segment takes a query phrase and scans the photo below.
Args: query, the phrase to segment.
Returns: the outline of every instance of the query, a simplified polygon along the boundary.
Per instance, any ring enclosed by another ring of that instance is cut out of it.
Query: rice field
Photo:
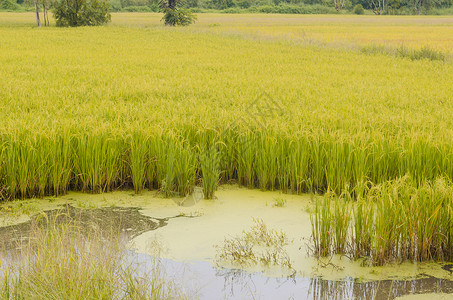
[[[165,28],[157,14],[116,14],[110,26],[95,28],[33,28],[32,14],[5,14],[0,29],[0,171],[0,198],[7,199],[62,194],[68,191],[102,192],[131,187],[138,193],[144,189],[161,189],[167,196],[188,195],[195,185],[203,185],[207,197],[212,197],[218,183],[236,182],[247,187],[296,193],[333,191],[340,194],[345,189],[354,193],[364,182],[381,183],[409,175],[417,186],[442,176],[450,181],[453,177],[453,75],[453,64],[448,60],[413,59],[380,53],[364,53],[354,50],[354,36],[366,31],[362,38],[373,43],[392,26],[406,31],[405,38],[409,41],[429,40],[434,49],[448,49],[453,36],[450,20],[442,17],[394,18],[399,21],[379,31],[381,21],[374,23],[369,34],[365,27],[370,17],[334,17],[276,17],[274,27],[271,16],[200,15],[200,23],[190,28]],[[352,43],[350,49],[320,43],[304,44],[290,34],[298,30],[313,30],[329,39],[341,31],[337,28],[338,18],[345,18],[344,27],[356,32],[343,42]],[[309,22],[325,24],[323,32],[311,27]],[[271,32],[285,39],[273,39],[259,32]],[[432,33],[422,33],[433,26],[440,29]],[[250,22],[261,28],[256,34]],[[419,26],[419,33],[410,35]],[[385,48],[393,45],[383,41]],[[236,17],[240,25],[233,24]]]
[[[336,254],[342,254],[354,259],[367,258],[369,264],[382,266],[386,263],[410,261],[416,262],[427,261],[452,261],[453,257],[452,221],[453,213],[453,196],[452,183],[440,178],[431,183],[426,183],[416,189],[410,178],[404,177],[397,180],[366,187],[364,193],[354,202],[350,193],[345,192],[339,196],[330,194],[316,204],[315,210],[311,217],[312,229],[315,255],[326,256]]]

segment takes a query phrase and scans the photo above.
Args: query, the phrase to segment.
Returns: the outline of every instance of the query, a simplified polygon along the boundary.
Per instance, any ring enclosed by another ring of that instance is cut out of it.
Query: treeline
[[[434,14],[453,14],[453,0],[341,0],[186,0],[183,5],[194,12],[250,13],[269,13],[292,14],[325,14],[344,13],[389,15]],[[158,0],[110,0],[110,7],[112,12],[162,12]],[[24,0],[0,0],[0,10],[5,11],[34,11],[32,3],[28,3]]]
[[[195,12],[215,12],[217,11],[227,13],[270,13],[293,14],[312,14],[349,13],[364,14],[362,13],[374,14],[390,14],[395,15],[402,14],[406,15],[411,14],[453,14],[453,0],[184,0],[184,6]],[[110,0],[112,11],[127,11],[160,12],[159,0]]]
[[[292,14],[322,14],[345,13],[391,15],[430,14],[453,14],[453,0],[184,0],[184,6],[194,12],[213,12],[236,13],[269,13]],[[110,0],[110,9],[114,12],[162,12],[158,0]],[[0,0],[0,10],[5,11],[34,11],[34,2],[25,0]]]

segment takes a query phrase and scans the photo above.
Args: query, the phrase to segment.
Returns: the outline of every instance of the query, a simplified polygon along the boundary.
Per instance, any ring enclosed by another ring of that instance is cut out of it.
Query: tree
[[[160,5],[164,12],[163,18],[165,25],[174,26],[187,26],[191,24],[195,23],[196,16],[192,14],[189,10],[182,8],[182,0],[161,0]]]
[[[342,10],[344,6],[345,0],[334,0],[335,9],[339,12],[342,11]]]
[[[438,5],[441,2],[438,0],[411,0],[408,2],[408,6],[412,7],[414,10],[416,14],[420,15],[422,10],[422,8],[425,8],[427,10],[428,10],[434,6]]]
[[[381,15],[385,13],[385,0],[367,0],[369,5],[373,12],[377,15]]]
[[[64,27],[89,26],[93,26],[106,24],[112,19],[109,10],[109,3],[105,0],[59,0],[55,5],[54,16],[56,20],[56,25]]]
[[[41,5],[43,8],[43,14],[44,26],[50,26],[48,14],[48,10],[52,4],[53,0],[28,0],[27,3],[33,5],[35,9],[35,12],[37,27],[41,27],[42,24],[39,10]]]
[[[51,1],[53,0],[40,0],[42,1],[43,11],[44,26],[48,26],[50,25],[49,20],[48,14],[48,10],[51,5]]]

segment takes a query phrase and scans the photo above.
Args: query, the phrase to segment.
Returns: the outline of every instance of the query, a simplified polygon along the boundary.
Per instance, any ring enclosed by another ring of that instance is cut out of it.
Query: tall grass
[[[452,147],[447,144],[436,145],[422,139],[393,141],[387,140],[364,141],[360,138],[349,138],[335,134],[294,137],[279,136],[260,133],[228,131],[216,134],[217,146],[208,146],[201,144],[199,138],[208,132],[195,133],[190,129],[181,135],[167,134],[157,135],[137,130],[132,135],[100,134],[54,134],[50,136],[37,135],[32,138],[27,135],[2,137],[0,172],[1,198],[6,199],[63,194],[69,189],[95,193],[131,187],[138,193],[144,188],[160,188],[168,196],[177,195],[186,196],[200,177],[206,192],[211,195],[218,183],[225,183],[234,180],[245,186],[265,190],[279,189],[292,193],[333,191],[338,195],[346,188],[351,192],[356,190],[361,183],[368,182],[379,183],[403,177],[406,173],[410,175],[417,186],[440,177],[451,179],[453,175],[452,160],[453,156]]]
[[[311,217],[313,229],[314,248],[317,255],[344,254],[356,259],[366,257],[375,265],[381,265],[391,261],[401,262],[406,260],[415,261],[451,261],[453,257],[452,223],[453,215],[453,185],[442,177],[432,182],[426,182],[418,186],[409,176],[399,179],[368,187],[359,200],[351,205],[352,194],[346,191],[340,196],[326,196],[322,206],[318,203]]]
[[[73,219],[60,220],[61,215],[46,219],[43,226],[37,222],[34,226],[28,243],[20,245],[19,250],[0,257],[0,298],[5,299],[175,299],[186,299],[180,288],[172,281],[168,279],[157,257],[150,265],[140,265],[133,261],[124,241],[120,240],[113,227],[110,237],[92,229],[88,235],[82,233],[88,229],[78,227]]]
[[[218,183],[220,179],[220,160],[221,154],[218,150],[218,147],[216,143],[211,142],[210,144],[206,145],[206,149],[199,149],[200,151],[199,157],[200,167],[202,174],[202,180],[203,192],[206,199],[211,199],[214,197],[214,193],[217,187]]]

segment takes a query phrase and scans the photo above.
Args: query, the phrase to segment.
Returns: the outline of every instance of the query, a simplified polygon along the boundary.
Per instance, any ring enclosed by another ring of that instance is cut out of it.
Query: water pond
[[[390,264],[383,267],[369,267],[365,261],[352,261],[346,257],[336,256],[318,260],[310,254],[310,242],[311,228],[309,212],[313,207],[316,195],[299,196],[245,189],[234,186],[222,186],[216,194],[217,199],[206,201],[197,193],[186,198],[165,199],[155,192],[145,192],[140,195],[125,191],[96,195],[77,193],[71,193],[62,197],[27,201],[34,208],[20,211],[13,202],[3,204],[0,210],[0,234],[2,253],[14,252],[30,237],[32,224],[45,226],[46,220],[53,219],[63,221],[67,218],[72,218],[81,229],[95,229],[108,235],[114,232],[128,243],[130,258],[145,266],[152,263],[152,258],[158,255],[168,275],[183,286],[187,293],[198,299],[381,299],[410,298],[453,299],[453,265],[442,263],[429,263],[415,264],[408,262],[400,264]],[[230,245],[235,245],[243,250],[257,251],[260,247],[256,246],[252,249],[242,249],[243,243],[234,244],[256,228],[258,223],[277,236],[284,236],[285,242],[277,246],[279,252],[275,254],[267,249],[261,257],[254,252],[255,259],[245,259],[241,261],[221,259],[220,254]]]

